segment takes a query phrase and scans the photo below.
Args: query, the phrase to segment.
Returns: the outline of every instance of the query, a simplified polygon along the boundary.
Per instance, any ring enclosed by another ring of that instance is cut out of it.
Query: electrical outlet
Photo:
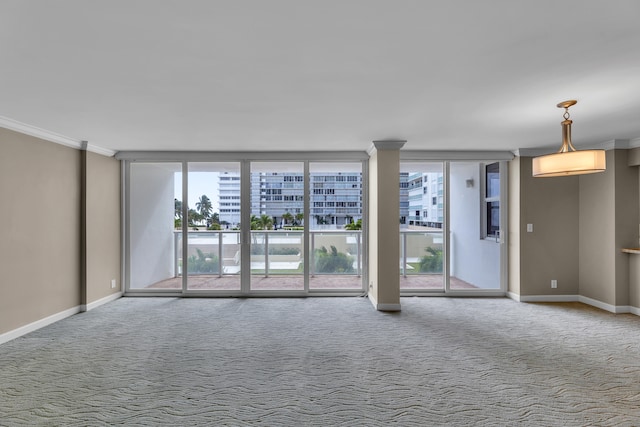
[[[553,289],[557,288],[557,280],[553,279],[551,281],[551,288],[555,288]]]
[[[533,231],[533,224],[527,224],[526,228],[527,232],[532,233]]]
[[[112,279],[111,282],[111,288],[114,289],[116,288],[116,279]]]

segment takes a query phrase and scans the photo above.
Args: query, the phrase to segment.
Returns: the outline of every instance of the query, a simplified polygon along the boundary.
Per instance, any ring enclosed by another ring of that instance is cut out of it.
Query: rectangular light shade
[[[555,153],[534,158],[532,167],[533,177],[550,177],[585,174],[601,172],[606,169],[605,150],[580,150],[578,151],[572,151]]]

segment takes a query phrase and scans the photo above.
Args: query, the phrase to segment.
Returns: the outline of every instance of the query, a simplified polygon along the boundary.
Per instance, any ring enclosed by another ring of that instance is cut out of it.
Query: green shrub
[[[330,253],[325,246],[315,250],[315,271],[319,273],[350,273],[354,272],[353,265],[354,258],[342,252],[337,251],[336,247],[332,245]]]
[[[286,247],[280,248],[282,247],[269,247],[269,255],[297,255],[301,252],[298,248],[292,247]],[[252,245],[251,250],[251,255],[264,255],[264,245]]]
[[[420,272],[442,273],[443,269],[442,249],[436,249],[432,247],[428,247],[424,250],[429,254],[421,257],[419,264],[420,268]]]
[[[204,253],[198,248],[196,247],[197,255],[192,255],[188,257],[187,262],[187,269],[188,273],[202,274],[203,273],[219,273],[219,265],[218,258],[215,254],[211,253]]]

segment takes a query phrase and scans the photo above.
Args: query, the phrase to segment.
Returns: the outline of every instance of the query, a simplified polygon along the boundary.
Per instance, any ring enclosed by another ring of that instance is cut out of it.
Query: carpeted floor
[[[640,425],[640,318],[633,315],[615,315],[579,304],[526,304],[504,299],[403,298],[401,314],[377,313],[365,298],[254,299],[124,298],[86,313],[82,313],[0,346],[0,426],[206,425],[325,426],[427,426],[432,425],[627,426]]]

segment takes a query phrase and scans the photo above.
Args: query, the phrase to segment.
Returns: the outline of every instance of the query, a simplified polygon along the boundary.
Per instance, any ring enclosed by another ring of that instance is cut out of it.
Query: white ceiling
[[[586,147],[615,139],[640,138],[640,1],[538,0],[534,1],[386,0],[230,0],[226,1],[108,0],[0,0],[0,115],[6,124],[14,121],[109,150],[367,150],[373,140],[392,138],[408,140],[405,149],[457,150],[509,150],[560,146],[562,111],[555,106],[559,101],[578,99],[571,111],[574,145]]]

